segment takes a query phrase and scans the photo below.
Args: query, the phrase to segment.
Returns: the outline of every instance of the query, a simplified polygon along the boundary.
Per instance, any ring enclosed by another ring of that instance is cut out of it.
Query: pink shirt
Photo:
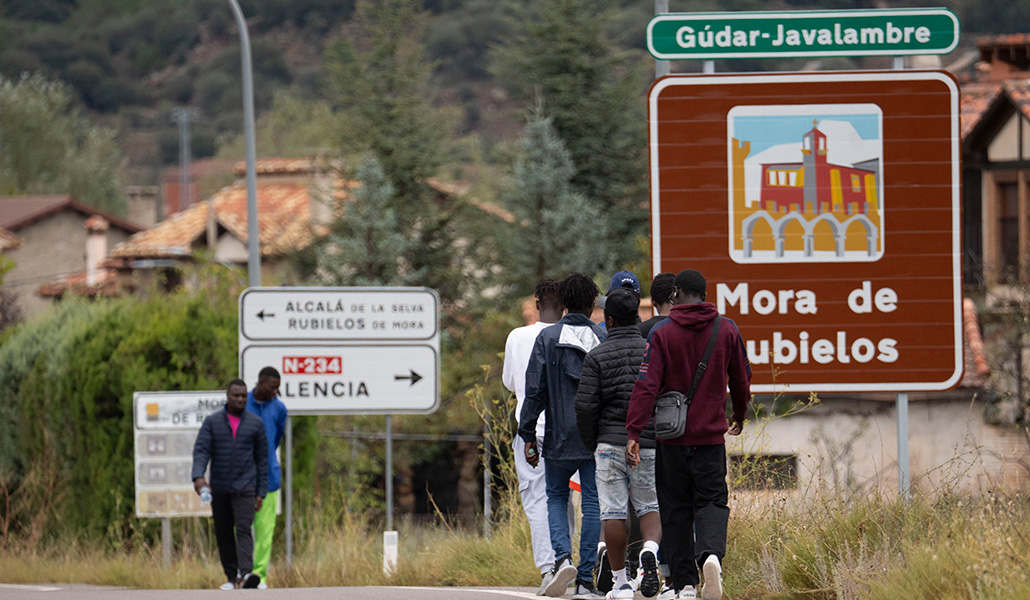
[[[227,415],[234,439],[235,439],[240,422],[241,417],[237,416],[227,413]]]

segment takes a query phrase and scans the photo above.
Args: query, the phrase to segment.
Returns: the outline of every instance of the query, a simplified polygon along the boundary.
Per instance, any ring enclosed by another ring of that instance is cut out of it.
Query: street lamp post
[[[248,283],[251,288],[261,286],[260,261],[260,248],[256,191],[256,162],[253,83],[251,48],[246,21],[237,0],[229,0],[239,31],[241,49],[245,150],[247,199],[248,245]]]

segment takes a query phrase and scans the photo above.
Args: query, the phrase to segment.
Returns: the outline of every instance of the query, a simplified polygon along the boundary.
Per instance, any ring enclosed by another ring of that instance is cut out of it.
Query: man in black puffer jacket
[[[653,424],[641,434],[641,463],[635,466],[627,465],[625,450],[627,442],[626,421],[629,403],[645,350],[645,342],[637,326],[639,297],[629,289],[612,290],[605,301],[604,312],[608,339],[586,354],[576,398],[577,425],[584,445],[594,452],[601,519],[614,581],[608,599],[630,599],[634,597],[633,587],[627,580],[625,564],[626,540],[626,524],[630,497],[645,541],[640,556],[641,579],[640,591],[647,598],[656,597],[660,587],[657,558],[661,529],[655,485],[654,459],[655,447]]]
[[[209,415],[204,421],[198,434],[193,451],[192,477],[198,495],[209,485],[204,475],[210,461],[210,488],[213,498],[211,502],[217,543],[222,564],[227,580],[221,589],[231,589],[235,587],[254,588],[260,584],[260,576],[253,572],[253,540],[251,529],[256,511],[260,509],[268,487],[268,447],[264,423],[260,417],[245,410],[249,392],[244,381],[237,379],[228,384],[226,408]]]

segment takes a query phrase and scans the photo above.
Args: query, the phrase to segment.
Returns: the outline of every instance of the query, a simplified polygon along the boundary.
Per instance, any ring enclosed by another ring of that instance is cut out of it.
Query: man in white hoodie
[[[539,317],[535,323],[514,329],[508,335],[505,347],[502,381],[507,389],[515,394],[517,402],[515,412],[516,422],[520,419],[522,407],[525,399],[525,376],[533,346],[540,331],[558,321],[562,316],[563,308],[558,297],[558,282],[548,279],[538,283],[535,291],[536,305]],[[514,436],[513,445],[515,462],[523,508],[529,522],[535,564],[540,571],[542,581],[537,596],[543,594],[554,566],[554,553],[551,547],[548,525],[546,487],[544,477],[544,463],[535,468],[527,462],[524,453],[526,444],[520,437]],[[545,428],[545,420],[543,416],[537,421],[536,436],[538,445],[542,446]]]

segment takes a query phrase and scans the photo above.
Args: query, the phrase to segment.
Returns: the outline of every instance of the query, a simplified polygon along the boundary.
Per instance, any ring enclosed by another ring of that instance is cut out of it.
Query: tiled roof
[[[968,83],[961,88],[960,121],[961,136],[963,140],[979,123],[983,115],[999,95],[1003,84],[999,82]]]
[[[20,246],[23,242],[22,238],[3,228],[0,228],[0,252],[16,248]]]
[[[38,195],[36,196],[0,196],[0,227],[14,231],[26,225],[49,216],[65,209],[72,209],[86,216],[101,215],[112,225],[132,233],[140,231],[140,227],[123,219],[78,202],[69,195]]]
[[[311,173],[314,169],[313,161],[308,158],[270,158],[257,160],[255,164],[255,170],[257,175],[301,175]],[[240,177],[245,176],[246,161],[239,161],[234,164],[234,173]]]
[[[975,130],[988,110],[1003,96],[1007,96],[1026,118],[1030,119],[1030,80],[1019,79],[997,82],[975,82],[963,85],[961,89],[960,117],[961,121],[961,135],[964,139]]]
[[[1003,34],[992,36],[984,36],[977,38],[976,44],[980,48],[986,48],[996,46],[1025,45],[1030,45],[1030,33],[1015,33],[1011,34]]]
[[[306,247],[311,240],[308,182],[258,182],[257,192],[261,254],[265,256],[281,254]],[[193,243],[204,238],[207,227],[209,201],[202,201],[118,245],[110,252],[110,256],[121,258],[146,258],[182,256],[192,254]],[[212,197],[216,222],[247,244],[247,192],[244,182],[238,182],[221,190]]]
[[[54,282],[42,285],[37,288],[38,294],[43,297],[59,297],[68,292],[88,296],[104,296],[115,297],[121,295],[122,290],[118,283],[118,273],[116,269],[103,266],[97,270],[95,283],[91,285],[87,284],[87,271],[82,271],[60,278]]]

